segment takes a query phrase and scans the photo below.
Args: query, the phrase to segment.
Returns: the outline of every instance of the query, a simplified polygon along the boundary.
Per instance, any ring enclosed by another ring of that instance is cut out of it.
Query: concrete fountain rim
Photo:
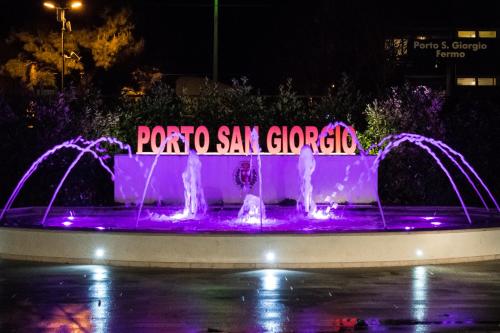
[[[351,233],[279,234],[261,233],[263,234],[165,233],[138,232],[46,229],[15,227],[0,227],[0,258],[9,259],[59,263],[84,264],[105,264],[121,266],[185,268],[232,268],[243,269],[266,268],[333,268],[356,267],[379,267],[451,263],[500,259],[500,227],[458,229],[395,231]],[[105,249],[105,255],[100,258],[95,257],[97,249]],[[276,259],[271,262],[265,258],[271,251]]]

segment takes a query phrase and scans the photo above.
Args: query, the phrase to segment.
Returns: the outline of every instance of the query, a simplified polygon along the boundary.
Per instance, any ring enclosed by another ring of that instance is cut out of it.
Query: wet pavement
[[[56,265],[0,261],[0,332],[352,332],[500,332],[500,261],[464,264],[370,269],[285,270],[186,270],[121,268],[95,265]]]

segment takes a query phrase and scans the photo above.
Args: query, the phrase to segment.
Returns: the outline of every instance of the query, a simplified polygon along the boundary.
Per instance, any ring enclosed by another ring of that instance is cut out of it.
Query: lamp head
[[[56,7],[56,6],[53,2],[47,1],[49,2],[45,2],[43,3],[44,7],[51,9],[55,9]]]
[[[78,9],[82,7],[82,2],[78,1],[72,1],[71,3],[70,1],[69,7],[72,9]]]

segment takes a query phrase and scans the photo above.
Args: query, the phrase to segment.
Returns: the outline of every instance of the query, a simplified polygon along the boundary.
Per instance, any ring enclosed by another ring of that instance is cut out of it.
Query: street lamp
[[[43,2],[44,7],[51,9],[56,9],[56,17],[58,22],[61,22],[61,59],[62,63],[61,72],[61,93],[64,89],[64,82],[65,66],[64,43],[64,34],[67,29],[71,32],[71,26],[70,22],[66,20],[66,10],[74,10],[78,9],[82,7],[82,2],[78,1],[72,1],[68,3],[64,7],[57,4],[51,1]]]
[[[218,36],[219,8],[219,0],[214,0],[213,11],[213,57],[212,76],[212,80],[215,82],[219,81],[218,80],[218,46],[219,48],[218,41]]]

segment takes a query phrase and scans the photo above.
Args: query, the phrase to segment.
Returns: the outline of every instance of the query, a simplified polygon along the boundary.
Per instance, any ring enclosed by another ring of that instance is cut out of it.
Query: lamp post
[[[212,78],[215,83],[216,82],[218,81],[218,32],[219,10],[219,0],[214,0],[213,11],[213,64],[212,71],[213,69]]]
[[[73,1],[69,2],[66,6],[60,6],[53,2],[47,1],[42,4],[47,8],[56,10],[56,17],[58,22],[61,22],[61,60],[62,64],[61,69],[61,92],[63,92],[64,88],[65,61],[64,46],[64,35],[66,30],[71,31],[71,27],[70,22],[66,20],[66,11],[71,10],[78,9],[82,7],[82,2],[78,1]]]

